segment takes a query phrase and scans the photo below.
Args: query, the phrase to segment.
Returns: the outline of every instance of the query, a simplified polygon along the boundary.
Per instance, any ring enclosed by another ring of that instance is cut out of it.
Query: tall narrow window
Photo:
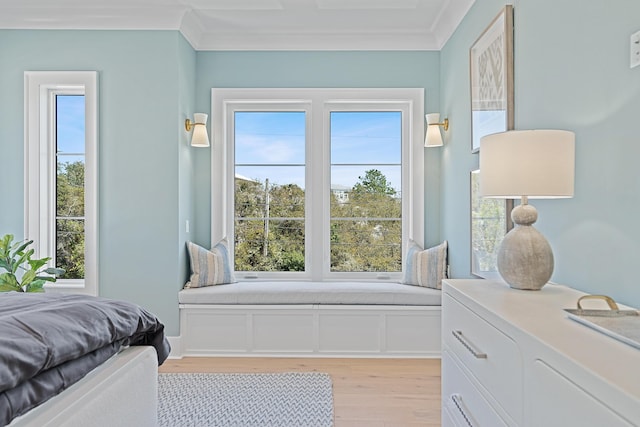
[[[84,279],[85,275],[85,233],[84,229],[85,217],[84,201],[85,187],[85,99],[84,95],[55,94],[55,126],[56,186],[56,203],[55,266],[66,270],[62,278],[69,279]]]
[[[51,290],[67,290],[97,295],[97,72],[25,72],[25,90],[27,109],[25,136],[27,161],[25,209],[26,215],[25,232],[26,238],[34,240],[38,258],[49,257],[51,266],[62,268],[65,272],[54,285],[49,286]]]

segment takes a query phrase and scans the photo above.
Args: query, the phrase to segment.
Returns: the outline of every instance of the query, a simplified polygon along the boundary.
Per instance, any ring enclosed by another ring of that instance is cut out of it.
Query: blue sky
[[[352,187],[367,170],[375,168],[381,171],[396,190],[401,191],[401,112],[373,112],[331,112],[331,171],[332,185]],[[305,112],[238,112],[235,116],[235,151],[236,163],[251,165],[236,167],[236,173],[249,178],[263,180],[268,177],[272,183],[283,184],[294,183],[304,189],[305,133]],[[85,122],[84,117],[84,96],[57,96],[58,151],[60,162],[84,161],[84,156],[66,155],[84,153]]]
[[[304,167],[305,149],[305,112],[237,112],[235,116],[235,149],[236,163],[250,165],[236,167],[236,173],[249,178],[263,180],[268,177],[271,182],[280,184],[295,183],[304,189]],[[332,112],[331,117],[331,137],[332,185],[353,186],[366,171],[374,168],[382,171],[395,189],[400,190],[401,162],[401,112]],[[283,165],[277,167],[265,165]]]
[[[84,161],[84,156],[69,156],[64,154],[84,154],[85,148],[85,107],[84,96],[68,95],[58,95],[56,109],[57,117],[57,149],[59,156],[59,161],[66,162]]]

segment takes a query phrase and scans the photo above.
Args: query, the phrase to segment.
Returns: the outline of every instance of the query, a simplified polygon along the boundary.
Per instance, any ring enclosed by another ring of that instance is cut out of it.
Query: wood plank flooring
[[[440,359],[378,359],[294,358],[182,358],[184,359],[168,360],[159,368],[159,372],[297,372],[301,371],[330,373],[333,383],[335,427],[431,427],[440,426]]]

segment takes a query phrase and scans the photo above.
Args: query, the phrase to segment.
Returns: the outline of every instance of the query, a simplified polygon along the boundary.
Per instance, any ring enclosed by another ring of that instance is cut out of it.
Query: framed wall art
[[[477,153],[480,148],[480,140],[483,136],[493,133],[514,129],[514,76],[513,53],[513,9],[512,5],[506,5],[470,48],[470,69],[472,125],[472,152]]]
[[[505,235],[513,226],[510,216],[513,205],[513,200],[486,198],[480,197],[480,170],[470,172],[471,216],[471,273],[476,276],[488,279],[498,278],[497,261],[498,249]]]

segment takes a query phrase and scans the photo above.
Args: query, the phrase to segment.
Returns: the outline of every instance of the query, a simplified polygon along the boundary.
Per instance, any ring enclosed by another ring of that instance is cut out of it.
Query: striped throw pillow
[[[187,246],[190,258],[191,274],[190,279],[185,286],[185,288],[193,288],[223,284],[232,283],[236,282],[235,278],[231,269],[228,246],[228,242],[225,237],[210,250],[204,248],[191,242],[187,242]]]
[[[406,258],[406,266],[403,279],[401,283],[436,289],[441,289],[442,285],[442,279],[447,277],[447,240],[437,246],[424,250],[412,240],[410,240]]]

